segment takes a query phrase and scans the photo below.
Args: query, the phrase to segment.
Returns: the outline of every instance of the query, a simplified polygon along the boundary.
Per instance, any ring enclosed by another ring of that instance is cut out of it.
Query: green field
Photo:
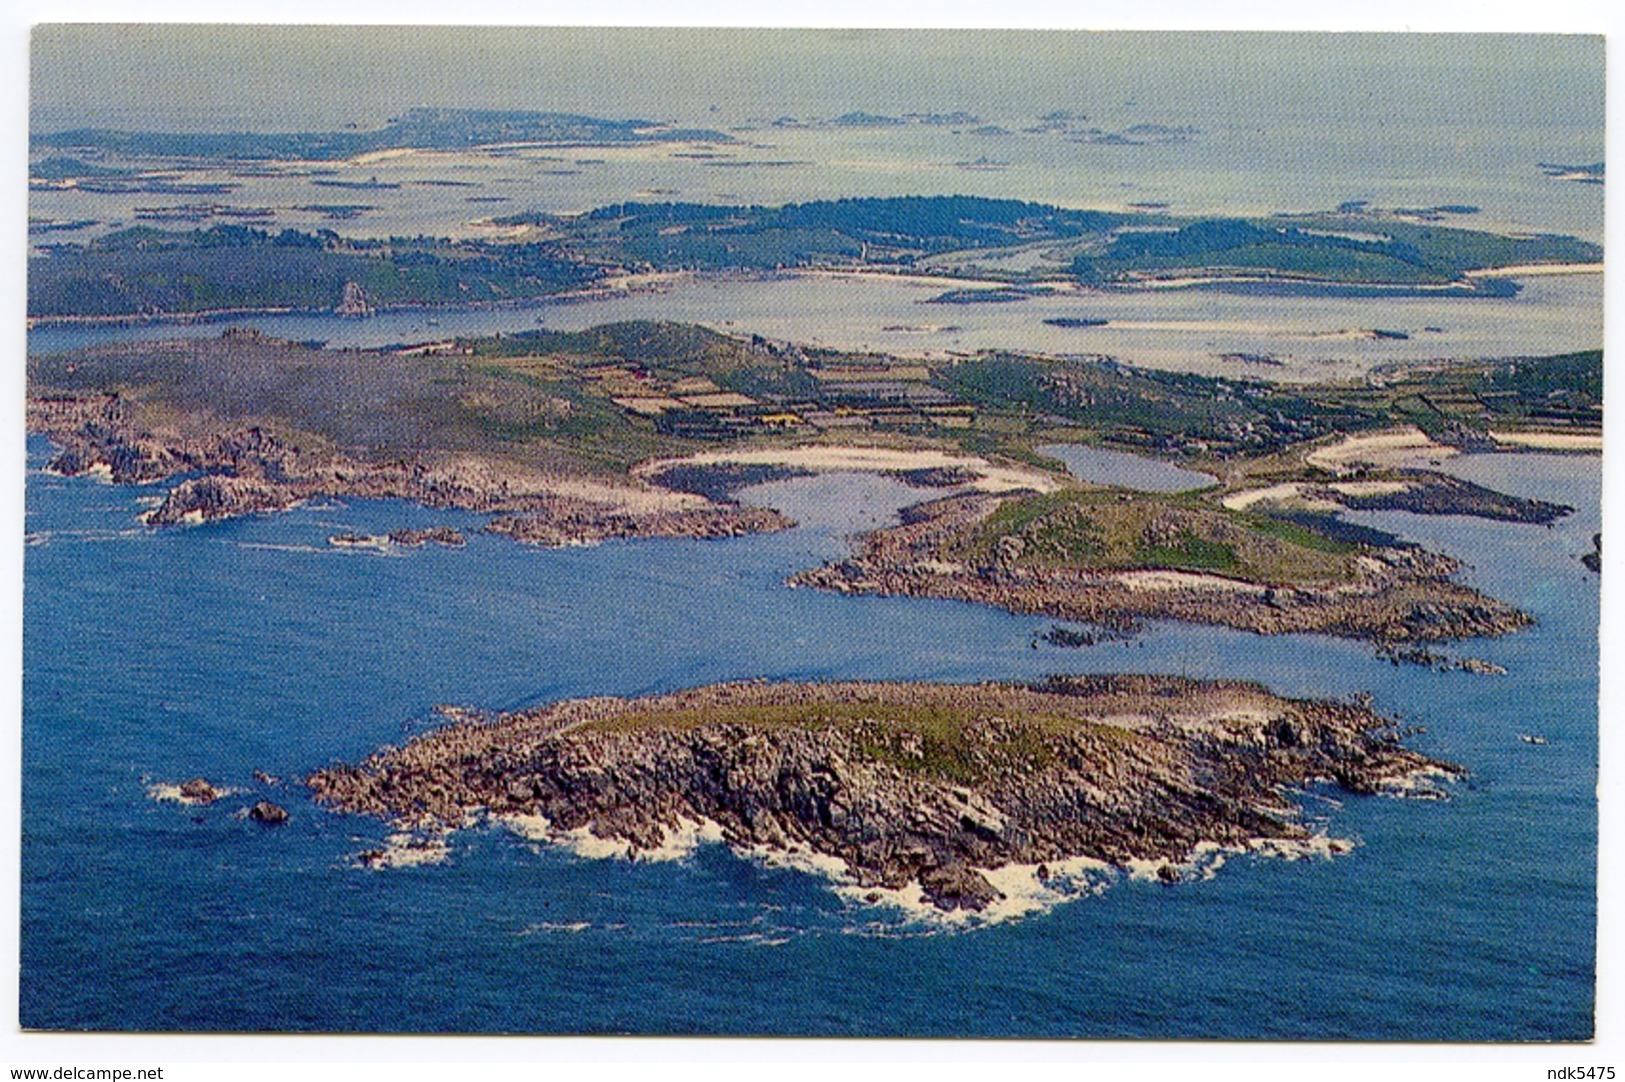
[[[1348,550],[1314,520],[1243,514],[1216,506],[1225,492],[1288,480],[1322,484],[1334,479],[1304,462],[1303,447],[1342,434],[1414,422],[1445,442],[1476,447],[1491,427],[1600,432],[1601,353],[1440,365],[1341,384],[1290,386],[1132,369],[1119,364],[998,354],[930,362],[810,349],[672,323],[630,322],[570,333],[538,332],[453,342],[432,351],[331,351],[234,331],[220,338],[116,345],[28,360],[30,395],[117,392],[136,420],[155,430],[207,433],[257,426],[375,463],[469,455],[536,471],[623,479],[637,463],[722,447],[835,443],[940,448],[1036,467],[1065,482],[1069,475],[1037,449],[1052,443],[1096,443],[1136,450],[1212,471],[1222,478],[1214,491],[1177,496],[1103,495],[1072,482],[1060,494],[1007,502],[976,537],[963,539],[961,556],[982,559],[1000,536],[1019,537],[1026,564],[1202,569],[1258,581],[1321,581],[1346,577]],[[876,398],[875,381],[927,397],[912,404]],[[1473,493],[1439,491],[1433,498],[1460,502]],[[1479,492],[1480,511],[1495,511]]]
[[[879,685],[863,689],[836,685],[806,689],[806,701],[773,702],[770,686],[742,701],[691,701],[683,696],[634,704],[633,709],[581,725],[580,732],[631,733],[724,727],[755,731],[838,728],[852,733],[864,755],[909,773],[941,778],[959,784],[977,784],[993,770],[1006,770],[1015,765],[1037,770],[1055,763],[1055,746],[1045,737],[1084,734],[1101,747],[1125,748],[1145,739],[1129,729],[1092,720],[1078,698],[1004,685],[931,686]],[[980,726],[995,715],[1007,723],[997,747],[990,747]]]
[[[1304,526],[1267,517],[1228,511],[1193,496],[1164,497],[1116,492],[1065,490],[1006,501],[985,519],[964,530],[940,547],[941,559],[979,567],[1005,560],[1018,566],[1039,569],[1129,570],[1148,569],[1212,572],[1243,581],[1282,585],[1321,585],[1353,578],[1357,546],[1336,541]]]

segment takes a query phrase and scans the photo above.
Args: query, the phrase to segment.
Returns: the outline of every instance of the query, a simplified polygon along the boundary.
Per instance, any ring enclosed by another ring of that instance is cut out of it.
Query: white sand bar
[[[1329,500],[1304,495],[1304,484],[1297,482],[1289,482],[1263,488],[1245,490],[1229,494],[1220,501],[1229,510],[1244,510],[1259,503],[1289,503],[1300,508],[1319,511],[1333,511],[1341,509],[1341,505]]]
[[[703,508],[710,504],[704,497],[652,487],[549,474],[514,464],[497,464],[469,454],[435,464],[425,475],[428,480],[454,486],[465,485],[478,490],[513,497],[544,495],[572,498],[609,509],[638,514],[673,512]]]
[[[1022,489],[1049,492],[1061,487],[1061,480],[1043,472],[1012,467],[997,466],[980,457],[949,454],[941,451],[848,446],[804,446],[785,448],[767,448],[699,453],[686,458],[657,460],[642,464],[634,471],[641,476],[649,476],[675,467],[728,464],[773,465],[819,472],[881,472],[944,468],[962,468],[979,475],[970,487],[986,492],[1001,492]]]
[[[1458,454],[1457,449],[1436,443],[1417,427],[1407,426],[1375,433],[1349,436],[1338,442],[1309,452],[1305,457],[1307,464],[1338,472],[1356,465],[1376,467],[1399,467],[1424,459],[1438,459]]]
[[[1358,498],[1393,495],[1408,490],[1411,486],[1407,483],[1396,481],[1357,481],[1332,483],[1328,487],[1339,494]]]
[[[1472,278],[1514,278],[1540,276],[1583,274],[1598,274],[1603,272],[1604,263],[1566,263],[1564,264],[1526,264],[1481,270],[1467,271],[1466,276]]]
[[[895,273],[875,270],[856,270],[822,269],[794,271],[791,276],[799,278],[862,281],[883,281],[901,284],[949,290],[962,289],[1007,289],[1011,287],[1011,282],[994,279],[977,279],[939,275]],[[1051,283],[1039,283],[1047,287]]]
[[[1224,507],[1231,510],[1243,510],[1260,502],[1276,502],[1295,498],[1301,493],[1302,485],[1298,483],[1285,483],[1263,488],[1251,489],[1233,493],[1224,497],[1221,502]]]
[[[1552,450],[1599,452],[1603,451],[1603,439],[1602,434],[1530,432],[1500,432],[1491,430],[1489,434],[1496,442],[1507,445]]]
[[[1251,594],[1262,594],[1266,587],[1213,575],[1170,570],[1139,570],[1120,573],[1114,576],[1117,581],[1133,590],[1166,590],[1189,589]]]

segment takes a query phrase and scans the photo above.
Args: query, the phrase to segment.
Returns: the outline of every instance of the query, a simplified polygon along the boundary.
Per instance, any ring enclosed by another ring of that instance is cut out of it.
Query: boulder
[[[207,804],[214,802],[221,794],[215,787],[201,777],[196,777],[180,785],[181,796],[186,800],[194,803]]]
[[[288,812],[280,806],[270,801],[260,800],[251,807],[248,812],[248,817],[258,822],[273,825],[281,824],[289,818]]]
[[[981,873],[962,864],[954,863],[920,870],[919,881],[923,892],[932,903],[945,910],[963,909],[978,912],[1005,898]]]

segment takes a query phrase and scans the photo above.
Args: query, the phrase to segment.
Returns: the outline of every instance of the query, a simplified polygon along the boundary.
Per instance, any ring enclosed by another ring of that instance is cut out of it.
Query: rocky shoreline
[[[1036,567],[1019,564],[1002,545],[974,564],[944,558],[957,539],[1000,507],[1006,497],[972,494],[945,498],[907,509],[901,525],[874,531],[861,538],[853,556],[793,576],[792,584],[842,592],[961,600],[991,605],[1021,614],[1038,614],[1119,631],[1133,630],[1143,620],[1169,619],[1220,625],[1263,634],[1320,633],[1387,644],[1424,643],[1505,634],[1533,623],[1528,614],[1452,580],[1458,561],[1416,547],[1366,548],[1352,580],[1321,585],[1275,585],[1182,571],[1094,570],[1076,567]]]
[[[66,475],[100,472],[116,483],[176,482],[142,521],[152,526],[194,524],[286,509],[319,497],[393,498],[496,515],[483,529],[529,544],[557,547],[616,539],[663,538],[715,539],[785,529],[793,523],[777,511],[730,502],[729,488],[779,473],[781,466],[716,467],[716,476],[677,472],[682,491],[635,477],[618,482],[513,470],[487,458],[428,454],[378,461],[357,459],[310,437],[289,438],[256,424],[224,429],[203,424],[155,433],[135,422],[130,405],[115,393],[30,397],[28,430],[46,434],[59,448],[49,467]],[[1015,495],[966,492],[907,508],[901,525],[867,534],[851,557],[797,574],[791,584],[845,592],[964,600],[1126,632],[1151,618],[1217,624],[1265,634],[1313,632],[1403,646],[1503,634],[1530,624],[1528,615],[1452,580],[1458,563],[1415,546],[1362,545],[1355,572],[1344,581],[1289,585],[1190,572],[1030,565],[1006,552],[1014,537],[973,561],[949,554],[958,541]],[[1344,506],[1398,507],[1544,522],[1569,509],[1511,497],[1426,471],[1414,471],[1402,491],[1336,492]],[[962,469],[923,469],[903,474],[908,483],[929,487],[963,484]],[[403,545],[459,541],[433,532],[396,530]]]
[[[662,537],[717,538],[786,528],[792,523],[774,511],[715,502],[694,494],[609,484],[583,484],[578,478],[513,477],[479,459],[361,461],[334,450],[293,443],[257,425],[190,436],[153,433],[134,423],[128,405],[115,394],[29,398],[27,428],[50,438],[59,448],[47,468],[68,476],[101,471],[115,483],[150,484],[181,478],[142,520],[152,526],[195,524],[287,509],[320,497],[397,498],[435,507],[501,514],[486,529],[530,543],[561,546],[617,538]],[[398,530],[408,546],[442,538],[431,534]],[[580,489],[593,490],[598,500],[571,493]]]
[[[724,842],[739,851],[812,855],[838,861],[862,888],[918,889],[923,900],[942,910],[982,911],[1003,898],[984,872],[1086,858],[1124,867],[1140,861],[1182,862],[1204,846],[1244,847],[1311,840],[1286,790],[1323,780],[1360,794],[1400,787],[1421,773],[1458,774],[1459,769],[1403,748],[1391,723],[1362,704],[1280,698],[1256,684],[1152,676],[1056,677],[1043,684],[726,684],[644,699],[595,698],[484,719],[457,712],[455,723],[354,764],[319,770],[306,780],[318,800],[339,811],[379,816],[410,830],[442,831],[494,818],[520,817],[622,844],[629,855],[658,850],[688,823],[714,824]]]
[[[544,509],[534,509],[527,514],[499,516],[487,525],[486,532],[507,536],[523,543],[554,547],[608,540],[675,538],[708,540],[781,530],[793,525],[789,519],[775,511],[756,507],[722,505],[649,514],[609,511],[581,501],[559,498]]]
[[[1434,470],[1405,469],[1393,471],[1396,490],[1366,494],[1325,486],[1304,485],[1302,495],[1311,499],[1336,504],[1350,510],[1400,510],[1427,515],[1467,515],[1491,520],[1533,524],[1547,524],[1574,511],[1572,507],[1540,500],[1509,495]]]

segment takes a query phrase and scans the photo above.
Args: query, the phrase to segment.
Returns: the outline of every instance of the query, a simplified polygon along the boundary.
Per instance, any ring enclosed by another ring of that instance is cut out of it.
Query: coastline
[[[395,498],[494,515],[484,530],[530,544],[559,547],[619,539],[672,538],[715,539],[786,529],[793,523],[777,512],[653,484],[666,472],[729,465],[811,472],[854,470],[897,474],[937,471],[953,474],[953,494],[912,505],[900,525],[865,534],[846,558],[793,574],[789,584],[842,592],[963,600],[1125,631],[1156,618],[1215,624],[1266,634],[1318,632],[1396,647],[1507,633],[1530,622],[1520,611],[1454,582],[1455,561],[1417,549],[1379,548],[1365,553],[1329,581],[1252,580],[1174,565],[1021,567],[998,549],[969,561],[957,553],[966,537],[1009,501],[1087,491],[1054,475],[941,451],[852,446],[810,446],[709,452],[639,463],[621,480],[550,474],[470,454],[378,462],[361,461],[333,450],[315,450],[256,426],[188,437],[139,429],[116,394],[29,401],[28,429],[48,435],[60,448],[48,467],[63,474],[87,474],[115,483],[178,481],[141,519],[148,526],[194,525],[238,516],[279,511],[319,497]],[[1383,507],[1452,511],[1534,522],[1564,509],[1513,499],[1442,475],[1413,471],[1396,480],[1295,483],[1231,493],[1218,502],[1232,511],[1283,498],[1312,508]],[[1357,459],[1445,451],[1420,433],[1401,431],[1347,439],[1316,451],[1333,470]]]
[[[615,274],[586,287],[555,293],[491,301],[468,301],[446,304],[423,302],[372,306],[367,315],[345,317],[363,320],[371,316],[397,313],[514,310],[558,304],[589,302],[617,296],[659,292],[673,284],[694,276],[687,271]],[[297,316],[346,316],[332,306],[312,307],[265,306],[208,309],[191,312],[126,313],[96,316],[82,315],[25,316],[25,329],[79,326],[131,326],[204,324],[248,317]]]
[[[642,379],[631,362],[561,379],[557,359],[521,357],[499,368],[480,355],[451,357],[314,350],[246,329],[223,336],[31,359],[27,427],[55,441],[51,470],[171,487],[141,518],[149,526],[187,525],[281,510],[318,497],[394,498],[495,516],[483,529],[521,542],[554,547],[637,538],[724,538],[787,528],[787,517],[733,500],[726,477],[850,471],[887,473],[946,494],[906,508],[901,525],[864,536],[851,556],[792,576],[791,584],[855,593],[948,598],[1124,630],[1143,620],[1176,619],[1268,633],[1319,632],[1395,647],[1508,632],[1529,623],[1522,613],[1453,582],[1454,562],[1370,534],[1289,520],[1301,512],[1397,509],[1525,522],[1548,522],[1568,509],[1510,496],[1426,469],[1461,451],[1410,424],[1285,444],[1284,460],[1219,456],[1214,467],[1224,486],[1174,499],[1111,489],[1037,466],[1012,442],[1008,458],[886,429],[870,443],[816,442],[768,431],[709,445],[608,410],[621,399],[581,381]],[[674,348],[666,327],[628,324],[632,356]],[[693,344],[677,334],[683,349],[720,348],[712,331]],[[779,353],[735,340],[751,361]],[[197,412],[196,401],[224,402],[220,414]],[[1285,518],[1247,514],[1267,501]],[[307,390],[312,370],[320,370],[319,393]],[[680,382],[678,365],[660,378]]]
[[[587,826],[562,831],[541,815],[506,814],[492,817],[492,823],[536,844],[560,848],[581,859],[662,863],[688,861],[702,845],[721,845],[740,858],[814,877],[850,906],[892,909],[910,921],[949,932],[1005,923],[1048,911],[1067,902],[1100,894],[1127,881],[1167,885],[1212,880],[1230,859],[1249,856],[1287,861],[1336,859],[1355,850],[1357,842],[1316,832],[1297,838],[1259,836],[1238,842],[1196,841],[1182,856],[1127,859],[1115,863],[1087,855],[971,869],[993,888],[994,894],[981,909],[964,906],[946,909],[932,901],[917,880],[895,888],[865,882],[863,873],[844,860],[799,843],[778,846],[730,843],[726,827],[716,821],[679,818],[658,847],[641,850],[628,839],[599,837]],[[395,833],[386,848],[362,854],[365,866],[379,869],[443,862],[451,855],[442,834]],[[1455,774],[1424,767],[1420,772],[1453,780]]]
[[[1036,295],[1083,296],[1091,290],[1071,278],[1047,278],[1026,282],[876,268],[791,267],[780,270],[649,271],[613,274],[583,287],[530,297],[453,303],[405,302],[373,307],[372,313],[487,311],[587,302],[620,296],[660,292],[680,282],[713,280],[769,282],[786,278],[816,280],[889,283],[924,289],[999,290],[1017,286]],[[1471,281],[1604,273],[1604,263],[1581,264],[1532,264],[1465,271],[1462,280],[1444,283],[1365,282],[1278,274],[1221,274],[1160,277],[1148,272],[1098,288],[1125,293],[1220,287],[1279,285],[1370,290],[1386,293],[1446,294],[1472,291]],[[185,325],[259,316],[321,316],[339,314],[333,307],[248,306],[185,312],[136,312],[101,315],[26,315],[25,327]],[[1140,324],[1130,321],[1113,323],[1117,329],[1136,329]]]
[[[1216,573],[1153,567],[1096,567],[1075,563],[1047,566],[1020,563],[1021,538],[1008,534],[970,561],[954,558],[1007,501],[998,495],[970,494],[947,497],[914,507],[900,525],[875,530],[860,538],[850,556],[792,576],[791,584],[844,593],[936,598],[986,604],[1020,614],[1044,615],[1121,632],[1133,631],[1145,620],[1173,620],[1230,627],[1259,634],[1317,633],[1370,642],[1383,649],[1506,634],[1533,623],[1524,612],[1454,581],[1459,564],[1448,557],[1417,548],[1365,548],[1352,557],[1341,581],[1252,581]]]
[[[137,425],[116,393],[76,398],[28,399],[27,431],[47,436],[58,449],[47,468],[69,476],[88,474],[112,483],[178,482],[140,520],[148,526],[192,525],[247,515],[286,510],[302,502],[321,497],[399,498],[433,506],[498,515],[486,528],[528,543],[557,546],[620,538],[665,537],[717,538],[788,528],[790,521],[774,511],[720,503],[696,494],[665,489],[629,476],[625,481],[548,473],[472,454],[429,456],[417,461],[364,462],[335,450],[310,448],[255,425],[196,436],[154,433]]]
[[[644,699],[595,698],[451,724],[358,763],[318,770],[305,781],[320,802],[339,811],[381,817],[407,832],[445,832],[489,822],[592,858],[678,860],[703,842],[721,842],[740,854],[821,873],[848,899],[994,920],[1022,914],[1105,872],[1172,883],[1200,876],[1227,852],[1329,855],[1349,847],[1301,826],[1285,789],[1329,777],[1350,793],[1377,794],[1425,770],[1454,777],[1460,769],[1402,748],[1388,720],[1358,704],[1282,698],[1253,683],[1142,676],[1055,677],[1045,684],[719,684]]]
[[[1467,271],[1464,276],[1472,278],[1511,278],[1582,274],[1603,274],[1605,269],[1605,264],[1599,263],[1527,264]]]

